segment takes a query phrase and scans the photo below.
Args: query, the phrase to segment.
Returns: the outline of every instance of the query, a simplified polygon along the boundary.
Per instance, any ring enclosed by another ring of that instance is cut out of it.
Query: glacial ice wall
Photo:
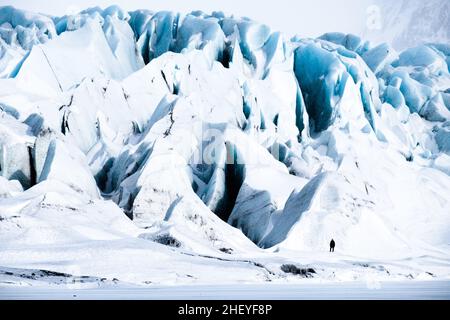
[[[351,235],[377,250],[388,245],[379,238],[391,239],[399,250],[405,246],[404,237],[440,245],[448,242],[450,169],[450,84],[448,44],[427,44],[398,53],[386,44],[373,45],[355,36],[331,33],[316,39],[288,38],[265,25],[246,18],[227,17],[221,13],[194,12],[184,16],[173,12],[126,11],[114,6],[106,9],[92,8],[71,16],[53,17],[28,13],[9,7],[0,7],[0,106],[2,114],[0,128],[2,189],[13,189],[7,197],[21,197],[28,192],[35,198],[37,187],[65,185],[87,203],[111,201],[140,226],[168,228],[176,235],[207,242],[215,248],[236,247],[234,240],[246,236],[261,247],[318,248],[333,234],[349,253],[362,254],[359,247],[353,245]],[[405,192],[417,200],[411,202],[400,193]],[[11,185],[9,180],[19,182],[24,190]],[[369,229],[373,223],[380,229]]]

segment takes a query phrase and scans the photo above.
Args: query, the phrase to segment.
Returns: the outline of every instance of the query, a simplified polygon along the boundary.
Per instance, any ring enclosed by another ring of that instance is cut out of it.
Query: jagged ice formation
[[[414,250],[442,250],[448,257],[450,238],[450,46],[446,44],[426,44],[398,53],[387,44],[372,45],[353,35],[330,33],[316,39],[287,38],[265,25],[243,18],[227,17],[221,13],[194,12],[184,16],[173,12],[126,11],[114,6],[106,9],[92,8],[71,16],[55,17],[25,12],[11,7],[0,7],[0,194],[0,240],[4,243],[62,244],[85,240],[108,240],[134,236],[149,230],[143,237],[150,240],[171,235],[183,249],[199,252],[249,252],[260,249],[316,252],[324,249],[332,236],[343,253],[359,257],[398,257]]]

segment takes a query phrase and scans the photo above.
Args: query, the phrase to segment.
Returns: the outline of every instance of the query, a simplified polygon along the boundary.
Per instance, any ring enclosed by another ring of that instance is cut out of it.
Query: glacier
[[[6,276],[2,270],[49,270],[75,276],[89,276],[140,285],[283,282],[312,281],[283,271],[285,264],[314,269],[319,281],[428,280],[450,278],[450,44],[427,42],[398,52],[387,43],[373,43],[350,34],[328,33],[316,39],[290,38],[266,25],[245,18],[198,11],[187,14],[141,10],[127,12],[116,6],[86,9],[77,14],[58,17],[28,12],[7,6],[0,9],[0,286],[43,285],[17,276]],[[338,244],[335,255],[328,254],[328,243],[333,237]]]

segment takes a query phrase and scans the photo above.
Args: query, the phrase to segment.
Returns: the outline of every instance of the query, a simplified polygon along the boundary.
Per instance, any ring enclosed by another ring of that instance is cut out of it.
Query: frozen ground
[[[326,252],[313,254],[309,252],[256,250],[244,254],[240,253],[202,254],[191,252],[178,248],[172,248],[141,239],[129,239],[114,241],[101,241],[61,246],[37,246],[2,250],[0,265],[9,267],[0,267],[0,290],[18,287],[25,289],[32,287],[39,288],[52,288],[56,290],[70,288],[74,289],[121,288],[125,286],[140,287],[188,286],[193,285],[242,286],[259,284],[302,285],[318,285],[336,282],[352,287],[351,283],[365,283],[372,288],[378,288],[380,282],[410,283],[414,288],[414,281],[436,283],[440,281],[448,284],[450,264],[444,251],[431,254],[419,251],[415,257],[407,255],[388,260],[360,258],[337,253],[333,254]]]
[[[114,287],[94,289],[73,289],[9,288],[1,289],[0,294],[0,299],[4,300],[13,299],[17,300],[28,299],[51,300],[57,299],[66,300],[156,300],[292,300],[450,300],[450,281],[430,281],[426,282],[414,281],[401,282],[393,282],[370,284],[358,282],[354,283],[311,283],[284,285],[273,284],[269,285],[240,285],[218,286],[184,286],[140,288],[130,288]]]

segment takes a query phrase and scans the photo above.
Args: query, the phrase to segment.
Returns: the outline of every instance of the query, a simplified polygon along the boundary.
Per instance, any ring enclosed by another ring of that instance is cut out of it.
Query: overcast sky
[[[12,5],[18,8],[55,15],[62,15],[94,6],[106,7],[115,3],[126,10],[143,9],[148,9],[156,11],[163,10],[169,10],[185,13],[195,10],[202,10],[209,13],[213,11],[220,11],[238,16],[246,16],[269,25],[274,30],[282,31],[290,35],[297,34],[308,37],[315,37],[329,31],[338,31],[348,33],[360,34],[364,28],[367,18],[367,9],[370,4],[370,0],[247,0],[76,0],[12,0],[8,1],[0,0],[0,5]]]

